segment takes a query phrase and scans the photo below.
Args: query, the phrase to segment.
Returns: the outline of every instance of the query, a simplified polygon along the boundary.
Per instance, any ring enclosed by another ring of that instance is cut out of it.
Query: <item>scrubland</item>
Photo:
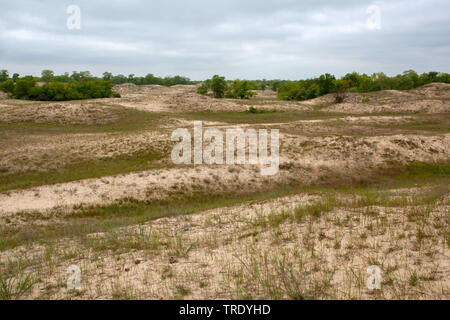
[[[217,99],[198,94],[195,85],[160,86],[123,84],[114,88],[122,97],[60,102],[38,102],[0,98],[0,298],[7,299],[413,299],[449,299],[450,269],[449,189],[450,157],[450,84],[433,83],[408,91],[388,90],[363,94],[351,93],[343,103],[335,104],[333,94],[306,101],[280,101],[272,90],[259,91],[249,100]],[[280,170],[276,176],[262,176],[256,165],[174,165],[169,157],[172,149],[171,132],[177,128],[192,129],[193,120],[202,120],[204,127],[280,129]],[[382,289],[370,291],[366,286],[367,268],[373,264],[381,267]],[[72,264],[81,268],[81,289],[68,291],[66,270]],[[267,112],[248,112],[250,107]]]

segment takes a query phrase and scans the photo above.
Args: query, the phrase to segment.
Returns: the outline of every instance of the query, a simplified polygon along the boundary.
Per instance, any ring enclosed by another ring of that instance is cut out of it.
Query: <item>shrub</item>
[[[201,85],[201,86],[198,87],[197,92],[199,94],[205,95],[207,94],[209,90],[209,86],[207,82],[203,82]]]
[[[245,81],[235,80],[229,85],[227,89],[226,96],[228,98],[233,98],[248,99],[255,95],[256,94],[250,90],[254,87],[249,83],[251,82]]]
[[[361,102],[363,103],[367,103],[371,101],[372,100],[368,97],[363,97],[365,98],[362,98]]]
[[[278,90],[278,94],[277,95],[279,99],[286,100],[300,100],[303,87],[302,86],[300,82],[288,82],[281,85]]]
[[[252,106],[250,106],[247,112],[247,113],[260,114],[271,113],[275,113],[279,111],[275,108],[272,110],[268,110],[261,108],[263,109],[258,109]]]
[[[13,89],[12,92],[13,97],[20,99],[30,99],[29,95],[31,88],[32,88],[36,85],[36,81],[34,78],[30,77],[24,77],[26,78],[19,79],[17,80]]]
[[[335,83],[335,103],[342,103],[345,99],[347,97],[347,93],[350,87],[350,82],[347,80],[342,79],[340,80],[336,80]]]
[[[320,94],[320,88],[318,84],[314,83],[306,90],[306,99],[312,99],[318,97]]]
[[[11,93],[13,91],[14,87],[14,81],[13,79],[9,79],[1,83],[0,84],[0,89],[1,91]]]

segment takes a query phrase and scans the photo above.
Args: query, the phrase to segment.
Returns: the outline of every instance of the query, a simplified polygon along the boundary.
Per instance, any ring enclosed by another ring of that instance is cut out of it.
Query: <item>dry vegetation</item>
[[[114,88],[123,98],[59,102],[35,102],[0,98],[0,299],[91,299],[219,299],[223,298],[254,299],[449,299],[450,270],[449,185],[450,162],[450,84],[431,84],[406,92],[388,91],[350,95],[344,103],[334,105],[332,95],[302,102],[279,101],[273,91],[258,92],[251,100],[215,99],[197,94],[195,86],[138,86],[127,84]],[[175,166],[170,162],[171,132],[178,127],[192,128],[193,119],[204,121],[204,125],[224,129],[229,127],[280,128],[280,173],[273,177],[261,176],[257,166]],[[378,265],[382,271],[382,290],[370,291],[366,287],[367,266]],[[81,290],[66,289],[67,267],[75,264],[82,268]],[[274,112],[246,113],[250,106]]]

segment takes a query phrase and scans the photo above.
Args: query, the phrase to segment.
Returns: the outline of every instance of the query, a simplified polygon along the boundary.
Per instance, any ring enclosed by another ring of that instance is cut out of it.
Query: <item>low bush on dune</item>
[[[279,111],[275,108],[271,110],[268,110],[263,108],[259,109],[252,106],[251,105],[247,111],[246,111],[247,113],[258,114],[275,113]]]

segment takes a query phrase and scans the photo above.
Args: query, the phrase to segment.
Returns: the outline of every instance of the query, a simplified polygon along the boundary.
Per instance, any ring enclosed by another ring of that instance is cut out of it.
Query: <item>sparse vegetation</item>
[[[351,76],[344,81],[325,74],[318,82],[299,89],[302,95],[319,96],[327,90],[334,94],[319,100],[304,102],[281,100],[268,87],[277,88],[291,82],[263,80],[245,82],[244,88],[253,96],[233,95],[232,99],[210,99],[196,94],[197,86],[158,87],[116,86],[122,97],[117,99],[52,102],[3,99],[0,111],[0,275],[0,297],[7,299],[402,299],[448,299],[448,275],[444,267],[450,243],[448,228],[448,134],[447,85],[433,84],[403,93],[387,91],[358,94]],[[170,161],[171,133],[175,128],[186,127],[194,120],[204,120],[204,127],[280,129],[280,172],[274,177],[261,177],[258,165],[175,165]],[[382,278],[381,290],[369,291],[366,285],[367,266],[380,266]],[[66,290],[67,267],[74,264],[81,267],[81,290]],[[90,73],[77,73],[66,84],[93,80]],[[222,97],[227,97],[234,82],[216,77],[216,82],[226,84]],[[47,70],[41,76],[50,82],[61,81],[60,77]],[[200,85],[202,93],[214,95],[209,80]],[[23,78],[6,75],[7,81],[15,86]],[[334,104],[341,86],[345,104]],[[104,74],[104,81],[111,81],[112,74]],[[27,83],[22,83],[19,90],[27,91]]]
[[[6,300],[17,299],[28,293],[31,289],[38,281],[34,280],[31,274],[26,274],[22,272],[14,276],[7,277],[7,276],[0,274],[0,300]]]

